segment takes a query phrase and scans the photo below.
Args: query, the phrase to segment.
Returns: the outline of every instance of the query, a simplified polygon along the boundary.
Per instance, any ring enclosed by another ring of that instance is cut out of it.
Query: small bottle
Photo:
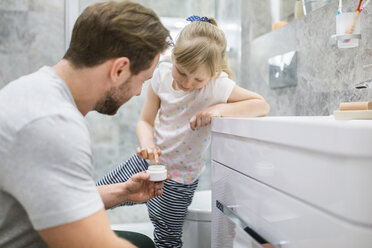
[[[296,0],[294,10],[294,15],[295,19],[296,19],[300,18],[304,16],[304,11],[303,7],[302,2],[301,0]]]

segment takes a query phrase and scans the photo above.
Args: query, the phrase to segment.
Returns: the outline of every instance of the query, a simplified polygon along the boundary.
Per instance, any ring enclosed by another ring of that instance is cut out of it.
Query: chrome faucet
[[[372,79],[371,79],[355,84],[355,88],[359,89],[368,88],[372,88]],[[365,64],[367,65],[363,65],[363,69],[365,69],[371,67],[372,67],[372,64]]]
[[[369,80],[365,81],[364,81],[356,84],[355,87],[355,88],[359,89],[368,88],[372,88],[372,79]]]

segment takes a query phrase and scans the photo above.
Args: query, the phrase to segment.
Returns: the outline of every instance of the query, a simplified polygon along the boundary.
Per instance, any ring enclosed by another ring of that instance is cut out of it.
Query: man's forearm
[[[126,190],[125,183],[116,183],[118,184],[114,184],[97,186],[98,191],[101,197],[105,207],[105,209],[109,209],[122,203],[127,201]]]
[[[72,222],[41,230],[38,231],[40,235],[50,248],[62,248],[81,247],[100,248],[104,247],[117,248],[135,248],[135,246],[128,241],[120,238],[111,230],[109,220],[105,211],[102,209],[97,212],[85,218]]]

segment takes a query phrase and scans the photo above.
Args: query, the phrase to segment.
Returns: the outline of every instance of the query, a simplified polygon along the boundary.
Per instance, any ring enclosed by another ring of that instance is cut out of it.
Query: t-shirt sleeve
[[[158,67],[155,71],[151,80],[151,82],[152,88],[155,94],[158,95],[163,91],[166,86],[164,83],[167,84],[166,81],[167,83],[170,77],[171,79],[172,64],[167,62],[161,62]]]
[[[92,175],[92,159],[90,137],[88,130],[84,122],[69,117],[59,116],[42,118],[29,124],[19,132],[11,152],[14,159],[9,177],[15,182],[6,190],[21,203],[28,215],[35,229],[39,230],[72,222],[88,217],[103,208],[103,204],[95,185]]]
[[[229,78],[228,77],[226,73],[222,72],[219,78],[218,78],[211,84],[212,88],[212,94],[215,100],[216,101],[222,103],[226,103],[235,85],[235,82]]]

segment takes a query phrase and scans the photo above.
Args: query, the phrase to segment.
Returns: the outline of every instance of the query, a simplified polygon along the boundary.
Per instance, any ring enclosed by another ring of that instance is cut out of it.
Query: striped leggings
[[[190,205],[196,188],[198,184],[198,180],[191,184],[181,184],[171,180],[164,181],[163,193],[162,195],[151,199],[145,203],[147,206],[150,219],[154,226],[154,240],[156,247],[160,248],[167,247],[171,248],[182,247],[182,229],[188,206]],[[137,155],[131,156],[131,158],[114,169],[97,182],[97,186],[118,183],[128,180],[131,176],[148,168],[148,163]],[[138,204],[136,203],[126,202],[120,206]]]

